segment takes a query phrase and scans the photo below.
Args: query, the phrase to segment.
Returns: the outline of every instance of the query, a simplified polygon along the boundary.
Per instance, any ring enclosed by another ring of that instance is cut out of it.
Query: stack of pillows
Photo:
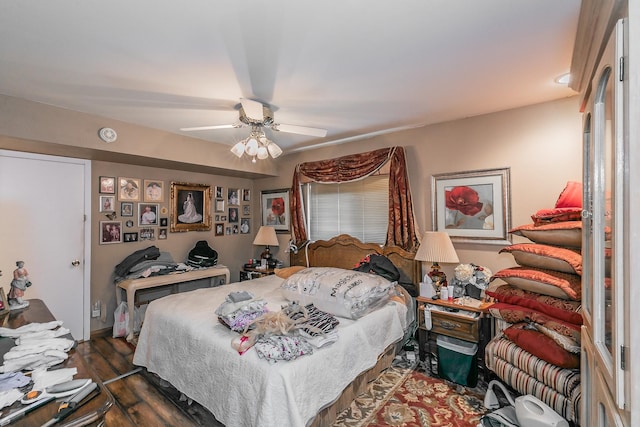
[[[497,301],[489,310],[493,316],[506,322],[508,326],[488,344],[485,351],[487,366],[503,380],[520,393],[535,395],[568,420],[578,423],[580,402],[580,362],[581,326],[583,322],[581,306],[582,242],[582,184],[577,182],[569,182],[558,198],[554,208],[541,210],[532,215],[532,223],[513,228],[509,233],[527,238],[529,243],[517,243],[504,248],[500,252],[512,255],[519,266],[498,271],[492,276],[490,286],[485,292]]]

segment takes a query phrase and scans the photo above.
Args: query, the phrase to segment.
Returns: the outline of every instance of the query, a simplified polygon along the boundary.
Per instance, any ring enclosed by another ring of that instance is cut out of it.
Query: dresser
[[[86,363],[83,357],[73,349],[68,352],[68,359],[64,362],[49,369],[64,368],[77,368],[77,373],[73,379],[80,379],[91,378],[98,386],[100,393],[86,402],[56,426],[68,427],[104,425],[104,416],[114,403],[112,395]],[[23,309],[12,311],[2,317],[1,326],[14,329],[30,323],[44,323],[56,320],[42,300],[32,299],[29,306]],[[57,411],[59,404],[54,400],[26,414],[24,417],[15,420],[9,425],[29,427],[42,425],[51,419]],[[15,344],[13,338],[1,337],[0,342],[0,354],[4,355]],[[24,406],[18,401],[11,406],[2,409],[0,420],[14,411],[20,410]]]

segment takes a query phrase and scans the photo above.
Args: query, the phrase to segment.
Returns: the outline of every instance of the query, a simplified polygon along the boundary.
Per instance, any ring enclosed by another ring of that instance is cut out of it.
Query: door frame
[[[90,309],[91,291],[90,287],[91,279],[91,197],[91,162],[90,160],[40,154],[0,149],[0,156],[36,160],[77,164],[83,166],[84,176],[84,200],[83,207],[84,211],[83,244],[83,299],[82,315],[83,321],[83,337],[74,337],[74,339],[90,340]]]

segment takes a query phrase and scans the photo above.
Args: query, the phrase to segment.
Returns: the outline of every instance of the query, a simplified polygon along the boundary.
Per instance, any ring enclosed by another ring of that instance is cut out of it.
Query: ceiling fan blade
[[[180,128],[181,131],[197,131],[208,130],[223,129],[236,128],[241,127],[238,125],[229,124],[225,125],[218,125],[208,126],[192,127]]]
[[[263,104],[259,102],[244,98],[240,99],[241,104],[246,116],[254,121],[259,122],[263,121],[264,118],[263,113]]]
[[[326,129],[315,128],[300,126],[284,124],[277,124],[272,127],[273,130],[290,133],[305,135],[320,137],[325,137],[327,133]]]

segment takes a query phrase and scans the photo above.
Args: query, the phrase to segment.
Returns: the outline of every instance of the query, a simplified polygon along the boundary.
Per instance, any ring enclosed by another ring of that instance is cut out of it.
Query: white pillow
[[[295,273],[283,282],[282,287],[284,295],[289,301],[295,301],[302,305],[306,305],[312,303],[319,309],[337,316],[352,319],[357,319],[372,310],[385,304],[389,299],[390,290],[394,287],[394,283],[381,276],[367,273],[330,267],[311,267]]]

